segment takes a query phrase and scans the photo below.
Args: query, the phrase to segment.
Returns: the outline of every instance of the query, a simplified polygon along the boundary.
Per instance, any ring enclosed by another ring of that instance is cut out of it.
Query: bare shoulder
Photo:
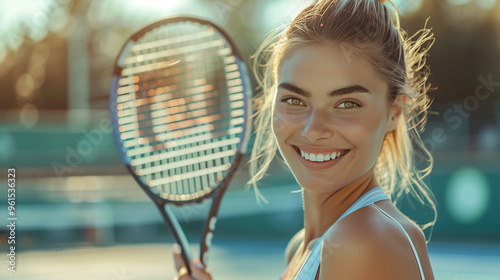
[[[426,279],[434,279],[428,258],[425,238],[420,228],[399,212],[389,213],[398,223],[388,217],[374,205],[360,209],[349,215],[327,231],[323,244],[321,256],[320,279],[382,279],[386,280],[395,279],[421,279],[420,271],[414,254],[405,232],[408,234],[418,253]],[[390,207],[387,212],[394,212]],[[404,232],[398,224],[402,225]]]
[[[302,229],[296,233],[291,239],[288,244],[285,251],[285,260],[286,264],[289,264],[291,260],[298,248],[301,243],[304,239],[304,229]]]

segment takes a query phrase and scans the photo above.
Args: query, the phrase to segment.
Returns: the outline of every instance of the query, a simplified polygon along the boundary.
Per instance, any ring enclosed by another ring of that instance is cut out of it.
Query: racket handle
[[[178,245],[180,246],[181,254],[182,258],[190,275],[192,275],[190,264],[191,260],[193,259],[192,252],[186,237],[177,219],[168,206],[169,205],[163,205],[165,212],[161,211],[163,215],[165,213],[164,219],[170,228]]]

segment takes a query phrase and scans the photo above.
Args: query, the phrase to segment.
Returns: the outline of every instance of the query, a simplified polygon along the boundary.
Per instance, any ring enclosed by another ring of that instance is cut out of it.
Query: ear
[[[400,118],[403,114],[404,106],[406,102],[408,97],[404,95],[398,95],[395,100],[390,111],[390,113],[389,117],[390,117],[388,126],[387,133],[395,130],[396,129]]]

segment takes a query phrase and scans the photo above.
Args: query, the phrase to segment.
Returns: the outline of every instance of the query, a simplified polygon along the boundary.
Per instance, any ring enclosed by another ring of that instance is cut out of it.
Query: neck
[[[312,240],[316,239],[322,236],[324,232],[330,228],[351,205],[368,191],[378,186],[373,170],[370,170],[369,172],[347,185],[333,192],[326,193],[313,192],[303,188],[304,218],[305,237],[304,241],[306,245]]]

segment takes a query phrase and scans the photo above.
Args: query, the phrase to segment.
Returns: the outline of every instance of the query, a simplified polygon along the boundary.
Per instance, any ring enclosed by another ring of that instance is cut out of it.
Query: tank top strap
[[[311,280],[315,279],[320,263],[322,244],[326,231],[320,238],[315,245],[309,254],[300,270],[294,280]],[[342,214],[341,216],[331,227],[343,218],[359,209],[379,201],[386,200],[391,200],[383,191],[381,187],[376,187],[366,193],[350,206],[347,211]]]
[[[348,215],[356,211],[357,210],[374,203],[379,201],[386,200],[390,200],[390,198],[383,192],[382,188],[378,187],[376,187],[366,193],[351,205],[344,213],[334,224],[336,223]]]

